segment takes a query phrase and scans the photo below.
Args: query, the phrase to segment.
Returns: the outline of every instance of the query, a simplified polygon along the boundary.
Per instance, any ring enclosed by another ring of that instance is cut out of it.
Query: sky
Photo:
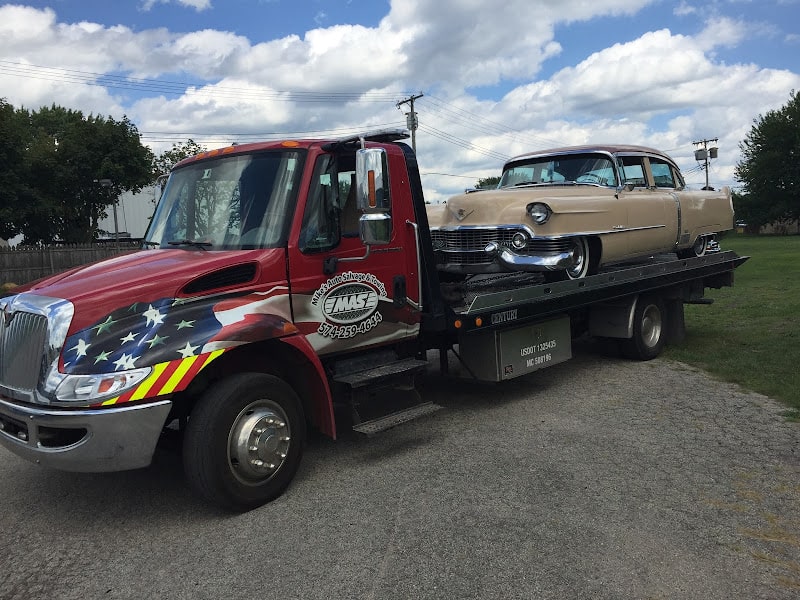
[[[709,166],[709,184],[737,186],[734,169],[741,156],[739,146],[759,116],[788,104],[792,90],[800,90],[800,0],[603,0],[185,0],[46,0],[0,4],[0,96],[17,108],[35,109],[53,104],[118,119],[127,115],[156,154],[191,138],[209,149],[259,139],[339,137],[375,129],[405,127],[412,96],[419,123],[415,141],[427,201],[439,202],[499,172],[511,156],[557,146],[590,143],[640,144],[664,150],[678,162],[691,188],[705,185],[706,170],[694,159],[695,141],[708,140],[720,150]]]

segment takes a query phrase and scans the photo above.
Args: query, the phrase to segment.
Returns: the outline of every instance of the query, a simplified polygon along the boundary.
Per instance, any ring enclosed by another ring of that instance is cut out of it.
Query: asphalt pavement
[[[800,597],[800,424],[786,422],[782,406],[770,399],[718,381],[693,368],[661,359],[640,363],[578,350],[572,361],[502,384],[482,384],[425,376],[420,385],[423,397],[445,406],[439,412],[367,439],[347,434],[337,441],[312,438],[297,477],[282,498],[241,516],[221,513],[192,497],[183,480],[179,455],[163,450],[148,469],[116,474],[69,474],[28,464],[0,448],[0,599],[183,599],[457,599],[608,598],[775,599]]]

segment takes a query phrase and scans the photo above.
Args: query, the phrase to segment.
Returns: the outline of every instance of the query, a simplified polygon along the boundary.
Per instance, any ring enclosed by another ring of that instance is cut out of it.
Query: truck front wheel
[[[191,413],[184,437],[183,452],[184,471],[191,487],[209,502],[229,510],[243,512],[257,507],[279,496],[290,483],[299,466],[305,440],[306,426],[300,401],[289,385],[277,377],[258,373],[244,373],[232,376],[215,384],[204,393]]]
[[[638,298],[634,312],[633,331],[633,336],[629,339],[622,340],[622,351],[627,357],[638,360],[650,360],[659,356],[664,347],[666,330],[665,323],[665,306],[663,301],[658,295],[649,296],[645,295]]]

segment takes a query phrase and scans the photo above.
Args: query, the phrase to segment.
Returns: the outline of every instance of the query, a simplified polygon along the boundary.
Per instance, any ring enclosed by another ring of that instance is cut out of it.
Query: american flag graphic
[[[297,330],[283,317],[259,311],[268,309],[269,300],[265,294],[252,294],[238,298],[189,300],[165,298],[150,302],[132,304],[111,313],[90,327],[67,338],[62,354],[64,372],[75,374],[107,373],[127,370],[190,357],[215,349],[230,347],[251,341],[284,335]]]

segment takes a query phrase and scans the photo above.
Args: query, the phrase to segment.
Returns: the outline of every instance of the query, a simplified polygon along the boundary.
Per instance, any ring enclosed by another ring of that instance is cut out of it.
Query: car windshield
[[[145,246],[162,248],[183,247],[188,249],[229,250],[279,247],[285,244],[294,208],[303,155],[297,151],[277,151],[225,157],[191,163],[174,171],[169,178],[145,238]]]
[[[606,186],[617,186],[617,181],[612,160],[608,155],[596,153],[586,153],[551,156],[546,156],[524,159],[508,164],[505,168],[498,187],[502,188],[527,185],[542,184],[578,184],[582,183]]]

